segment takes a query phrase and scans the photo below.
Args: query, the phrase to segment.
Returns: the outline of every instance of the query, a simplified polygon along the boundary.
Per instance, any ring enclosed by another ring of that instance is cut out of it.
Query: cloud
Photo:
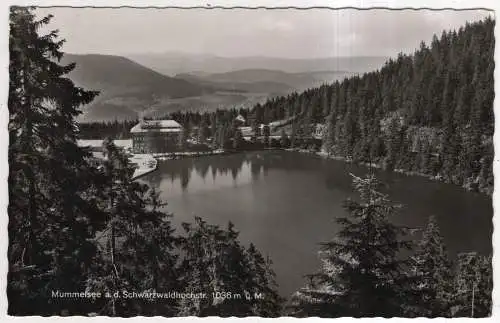
[[[352,9],[344,10],[245,10],[216,10],[143,9],[123,8],[118,9],[76,8],[45,8],[38,11],[42,16],[52,12],[55,16],[51,29],[60,29],[62,36],[68,40],[64,50],[69,52],[82,53],[124,54],[143,52],[163,52],[172,51],[196,53],[210,53],[222,56],[248,56],[315,57],[355,55],[374,55],[393,56],[400,51],[410,52],[419,46],[420,41],[430,41],[433,34],[462,26],[467,21],[475,21],[490,15],[484,11],[403,11],[375,10],[361,11]]]

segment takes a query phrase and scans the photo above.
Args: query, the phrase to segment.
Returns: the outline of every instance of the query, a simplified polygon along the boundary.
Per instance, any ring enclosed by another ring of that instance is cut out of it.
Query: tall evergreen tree
[[[232,139],[233,145],[232,149],[239,150],[243,149],[246,141],[245,140],[240,129],[236,128],[235,130],[234,128],[234,134]]]
[[[196,294],[205,293],[206,297],[186,298],[181,301],[181,316],[248,316],[256,315],[271,316],[278,316],[281,301],[274,288],[274,274],[253,245],[248,250],[237,241],[238,234],[230,222],[226,230],[217,226],[208,224],[200,218],[196,217],[194,224],[183,224],[186,234],[182,242],[181,282],[184,292]],[[263,294],[263,298],[255,297]]]
[[[407,260],[401,258],[400,250],[411,248],[411,243],[402,237],[408,233],[407,229],[392,224],[389,220],[396,212],[398,207],[390,202],[385,195],[377,191],[378,182],[372,174],[363,179],[354,176],[354,185],[360,196],[360,201],[346,200],[345,207],[350,216],[340,218],[336,221],[342,226],[336,239],[322,244],[323,259],[325,263],[325,268],[321,273],[312,275],[316,285],[300,291],[302,298],[310,299],[309,303],[317,304],[311,306],[301,307],[301,311],[312,309],[312,315],[318,315],[317,308],[320,307],[319,315],[329,317],[349,316],[358,317],[369,317],[380,316],[385,317],[402,316],[404,307],[402,301],[406,297],[405,287],[408,277],[405,270]]]
[[[421,240],[416,249],[415,255],[412,257],[411,266],[414,283],[416,313],[412,313],[417,316],[428,317],[449,317],[451,314],[450,309],[453,291],[451,262],[448,258],[445,246],[435,217],[431,216],[424,232]]]
[[[487,317],[491,315],[492,305],[492,289],[493,285],[492,274],[492,261],[491,257],[485,257],[473,252],[468,253],[462,253],[458,255],[457,265],[455,279],[454,307],[452,309],[452,313],[454,317]]]
[[[267,124],[266,123],[263,127],[262,132],[263,132],[264,140],[263,142],[265,147],[269,147],[270,141],[270,126]]]
[[[128,316],[140,314],[148,315],[155,314],[171,316],[175,314],[175,302],[171,300],[162,300],[158,303],[138,298],[125,298],[120,294],[124,290],[138,293],[147,291],[166,292],[176,288],[177,275],[175,270],[176,258],[174,250],[176,239],[173,234],[168,214],[159,211],[163,205],[158,198],[158,194],[146,185],[132,180],[135,167],[130,163],[129,158],[121,148],[115,146],[111,140],[107,139],[103,144],[104,152],[106,159],[103,163],[100,186],[96,194],[99,199],[103,209],[106,226],[100,234],[100,261],[103,265],[98,272],[89,277],[87,288],[106,294],[114,295],[117,291],[121,297],[104,298],[101,312],[113,316]]]
[[[280,142],[280,146],[283,148],[289,148],[290,144],[290,140],[284,129],[282,129],[281,133]]]
[[[9,129],[10,142],[9,149],[9,271],[7,291],[9,298],[9,313],[16,314],[72,313],[85,313],[87,304],[51,298],[51,291],[64,290],[83,290],[86,275],[90,272],[95,249],[90,240],[98,226],[95,216],[97,212],[87,191],[93,186],[95,170],[87,160],[89,153],[76,145],[77,128],[74,119],[79,113],[78,107],[91,101],[96,94],[77,87],[65,76],[74,68],[74,63],[64,67],[58,63],[63,54],[60,50],[63,43],[55,30],[43,36],[38,33],[39,29],[50,22],[51,16],[36,20],[32,9],[12,7],[10,13],[10,25],[9,108],[10,112]]]

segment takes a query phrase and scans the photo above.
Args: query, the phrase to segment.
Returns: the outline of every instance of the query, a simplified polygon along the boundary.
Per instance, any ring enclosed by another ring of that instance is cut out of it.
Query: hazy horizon
[[[310,57],[284,57],[264,55],[252,55],[232,56],[228,56],[220,55],[209,53],[194,53],[179,51],[172,51],[150,52],[134,52],[119,54],[107,54],[96,52],[69,52],[63,50],[64,53],[70,55],[92,55],[115,56],[121,56],[125,57],[145,55],[168,55],[177,56],[184,55],[206,57],[226,59],[249,59],[253,58],[266,59],[293,60],[317,60],[339,58],[348,58],[353,56],[346,55],[332,56]],[[387,58],[390,56],[374,55],[357,55],[354,57],[365,58],[370,58],[374,57],[379,58]]]
[[[180,54],[229,58],[247,58],[256,57],[290,59],[317,59],[337,57],[392,57],[400,52],[412,53],[422,41],[429,43],[435,33],[440,36],[443,30],[457,29],[469,22],[477,21],[494,14],[485,10],[452,11],[408,10],[397,11],[382,9],[364,10],[348,9],[334,10],[322,9],[300,10],[287,9],[279,10],[212,9],[98,8],[49,7],[37,9],[37,15],[54,14],[48,29],[59,29],[61,38],[67,39],[62,50],[72,54],[95,54],[124,56],[143,55]]]

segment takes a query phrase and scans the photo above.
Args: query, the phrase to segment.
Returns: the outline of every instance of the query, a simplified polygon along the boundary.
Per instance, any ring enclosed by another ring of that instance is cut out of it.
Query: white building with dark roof
[[[173,120],[142,120],[131,129],[132,141],[132,151],[137,154],[152,153],[162,153],[178,151],[180,148],[180,144],[183,131],[183,128],[180,124]]]

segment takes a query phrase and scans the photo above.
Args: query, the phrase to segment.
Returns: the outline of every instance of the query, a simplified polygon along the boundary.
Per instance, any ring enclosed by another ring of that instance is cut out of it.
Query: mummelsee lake
[[[345,214],[342,203],[347,198],[357,196],[353,189],[350,173],[361,176],[370,171],[365,167],[319,157],[313,155],[282,151],[266,151],[217,156],[212,156],[160,162],[157,170],[140,179],[160,190],[162,199],[168,203],[167,210],[174,214],[173,221],[181,231],[180,222],[193,222],[194,216],[199,216],[208,222],[225,226],[231,220],[240,232],[240,240],[246,244],[253,242],[264,255],[272,259],[280,293],[284,296],[288,296],[307,282],[302,276],[315,272],[320,266],[318,255],[319,243],[333,238],[339,228],[334,219]],[[468,192],[457,186],[432,181],[425,178],[375,170],[376,177],[386,185],[384,192],[390,195],[391,201],[405,205],[393,222],[417,228],[424,228],[430,215],[434,215],[438,222],[451,258],[460,252],[476,251],[483,254],[492,253],[493,212],[492,198],[483,194]]]

